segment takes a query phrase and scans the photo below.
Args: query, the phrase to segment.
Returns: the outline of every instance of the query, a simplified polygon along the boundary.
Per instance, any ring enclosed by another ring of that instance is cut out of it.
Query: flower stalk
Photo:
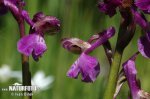
[[[31,86],[31,73],[29,67],[29,57],[23,54],[21,54],[22,66],[22,78],[23,86]],[[25,35],[25,29],[24,20],[21,15],[20,16],[19,20],[17,20],[19,26],[20,38],[24,37]],[[32,99],[32,95],[30,96],[31,95],[27,96],[25,96],[24,94],[23,99]],[[22,12],[22,5],[20,2],[19,7],[19,12]],[[30,90],[28,93],[32,93]]]
[[[126,8],[120,8],[120,12],[122,16],[122,21],[120,25],[118,36],[116,47],[114,55],[113,59],[114,58],[112,63],[109,75],[108,83],[105,91],[104,98],[105,99],[113,99],[114,94],[116,89],[117,80],[118,80],[119,71],[121,63],[121,59],[122,59],[123,52],[125,48],[129,43],[133,37],[135,32],[135,24],[133,20],[132,14],[130,9]]]
[[[116,86],[118,75],[119,70],[121,62],[123,52],[124,51],[117,48],[116,49],[114,56],[114,59],[111,66],[110,75],[109,73],[110,76],[109,77],[108,84],[106,88],[105,94],[104,95],[104,99],[113,99],[114,94],[115,92]]]

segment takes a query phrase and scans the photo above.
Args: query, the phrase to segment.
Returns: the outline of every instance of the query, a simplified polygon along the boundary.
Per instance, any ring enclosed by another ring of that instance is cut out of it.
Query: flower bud
[[[49,34],[50,35],[57,34],[55,33],[59,32],[60,28],[60,22],[56,17],[50,16],[46,16],[42,13],[40,12],[36,14],[33,19],[33,22],[35,22],[32,28],[33,29],[35,29],[35,31],[45,33],[45,32]]]

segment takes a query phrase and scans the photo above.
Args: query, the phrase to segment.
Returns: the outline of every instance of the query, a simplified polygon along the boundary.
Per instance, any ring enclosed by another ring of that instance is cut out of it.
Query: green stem
[[[108,84],[105,91],[104,98],[105,99],[113,99],[114,94],[116,89],[116,86],[118,78],[119,70],[121,62],[123,51],[126,45],[123,41],[122,43],[122,37],[124,37],[123,34],[128,34],[126,33],[127,29],[126,31],[127,28],[126,21],[123,20],[120,25],[118,36],[117,41],[116,47],[113,59],[113,62],[112,62],[109,75]]]
[[[115,92],[118,76],[119,70],[121,62],[123,52],[121,49],[121,51],[118,49],[116,49],[114,56],[114,58],[111,68],[110,74],[109,75],[108,84],[106,88],[105,94],[104,95],[104,99],[113,99],[113,97]]]
[[[135,26],[136,26],[133,20],[132,14],[129,8],[124,8],[126,9],[122,8],[124,9],[120,9],[121,15],[122,13],[122,18],[119,30],[117,42],[115,51],[114,55],[114,59],[111,66],[108,82],[108,86],[107,84],[104,96],[104,99],[113,99],[116,88],[119,72],[120,67],[121,63],[122,55],[124,50],[129,43],[132,39],[134,35],[135,31]],[[128,16],[123,16],[123,15],[127,15]]]

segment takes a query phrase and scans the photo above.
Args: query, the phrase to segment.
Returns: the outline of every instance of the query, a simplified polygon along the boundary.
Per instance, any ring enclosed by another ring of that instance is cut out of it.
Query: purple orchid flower
[[[138,8],[142,10],[146,13],[150,13],[150,0],[136,0],[135,4]]]
[[[35,31],[44,32],[45,32],[50,35],[52,35],[58,32],[59,32],[60,28],[60,22],[56,17],[52,16],[46,16],[42,18],[40,18],[42,19],[37,21],[37,23],[36,21],[32,28],[33,29],[35,29]]]
[[[74,64],[72,65],[67,74],[67,76],[71,78],[75,78],[75,79],[79,77],[77,76],[81,73],[83,83],[84,82],[94,82],[99,74],[100,72],[100,65],[97,58],[93,57],[89,55],[88,54],[92,52],[95,49],[104,43],[115,34],[115,29],[112,27],[111,27],[108,29],[103,31],[101,37],[95,41],[96,42],[89,44],[91,43],[86,42],[76,38],[68,39],[63,39],[62,42],[63,47],[69,51],[74,53],[76,52],[81,53],[80,57],[76,60]]]
[[[147,30],[148,28],[148,23],[144,15],[141,14],[133,8],[132,7],[132,11],[131,9],[134,19],[135,23],[137,23],[142,29]]]
[[[46,51],[47,47],[45,43],[45,41],[43,37],[37,34],[31,34],[27,36],[26,36],[19,40],[17,45],[18,47],[18,51],[21,53],[26,54],[24,55],[28,56],[32,54],[34,59],[37,60],[39,59],[37,58],[42,56],[41,55]]]
[[[73,78],[77,78],[80,72],[82,76],[82,81],[87,82],[93,82],[97,79],[96,78],[100,72],[100,65],[97,59],[98,58],[92,57],[84,53],[83,52],[80,56],[71,67],[68,72],[67,75],[68,77]]]
[[[60,22],[56,17],[52,16],[47,16],[45,15],[41,12],[36,13],[33,18],[33,20],[31,20],[27,12],[28,11],[23,10],[21,14],[29,25],[31,26],[30,29],[30,33],[32,33],[37,32],[42,33],[40,32],[45,33],[49,35],[52,35],[58,33],[60,30]]]
[[[121,1],[123,0],[104,0],[104,2],[99,2],[98,6],[99,10],[103,12],[111,17],[115,15],[116,13],[116,9],[120,4],[121,6]]]
[[[145,32],[147,33],[143,36],[139,38],[138,43],[138,49],[139,51],[142,55],[143,56],[146,58],[150,58],[150,50],[149,52],[150,45],[149,47],[150,43],[150,31],[149,26],[150,26],[148,22],[144,16],[143,16],[139,13],[133,9],[132,8],[132,12],[134,16],[134,20],[140,27],[141,25],[141,27],[144,31]]]
[[[20,17],[24,18],[24,19],[30,26],[30,33],[29,35],[24,37],[19,40],[17,47],[18,47],[18,51],[28,56],[32,54],[33,57],[37,62],[40,56],[41,57],[44,52],[45,52],[47,48],[43,36],[44,38],[45,32],[51,35],[54,34],[56,34],[60,29],[60,21],[55,17],[51,16],[47,16],[42,13],[42,12],[35,14],[33,20],[31,20],[26,10],[19,11],[18,7],[18,3],[22,4],[24,7],[25,3],[24,2],[16,0],[4,0],[0,1],[0,6],[1,4],[5,7],[11,11],[13,15],[19,23]]]
[[[27,23],[31,25],[30,34],[22,38],[18,41],[17,47],[19,52],[28,56],[30,56],[32,53],[32,56],[36,62],[37,61],[39,60],[39,57],[41,57],[43,53],[47,50],[47,46],[46,46],[44,38],[45,32],[49,31],[49,34],[53,34],[59,31],[60,27],[60,23],[58,19],[54,17],[50,16],[46,16],[42,13],[40,14],[39,13],[35,14],[34,18],[33,19],[33,20],[30,19],[27,12],[23,10],[22,15],[24,17],[27,22]],[[41,15],[42,14],[42,17]]]
[[[150,58],[150,49],[149,51],[150,47],[150,42],[146,36],[142,36],[144,37],[140,37],[140,39],[138,41],[138,49],[139,51],[142,55],[143,56],[146,58]]]
[[[129,60],[124,63],[123,66],[124,72],[127,79],[130,90],[132,97],[132,99],[150,99],[150,94],[141,89],[137,79],[136,78],[137,71],[136,70],[135,60],[138,54],[137,52],[136,54],[132,56]]]

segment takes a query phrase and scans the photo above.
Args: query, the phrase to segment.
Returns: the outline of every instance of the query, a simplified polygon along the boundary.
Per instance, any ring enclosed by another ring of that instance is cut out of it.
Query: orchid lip
[[[68,72],[67,75],[68,77],[77,79],[79,74],[81,74],[82,80],[84,82],[94,82],[99,74],[100,72],[100,68],[98,60],[94,57],[92,57],[88,55],[87,55],[84,53],[83,52],[80,56],[71,67]]]
[[[17,47],[19,52],[26,55],[27,56],[28,56],[32,55],[35,60],[36,60],[40,57],[41,57],[43,53],[47,50],[47,45],[46,47],[45,41],[43,37],[37,34],[30,34],[22,38],[18,41]]]

